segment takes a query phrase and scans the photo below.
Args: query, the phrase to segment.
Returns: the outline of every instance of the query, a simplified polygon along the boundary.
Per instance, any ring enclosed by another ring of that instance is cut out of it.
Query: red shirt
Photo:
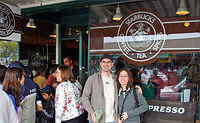
[[[53,84],[57,81],[55,77],[51,74],[47,80],[46,83],[46,85],[50,85],[53,86]]]

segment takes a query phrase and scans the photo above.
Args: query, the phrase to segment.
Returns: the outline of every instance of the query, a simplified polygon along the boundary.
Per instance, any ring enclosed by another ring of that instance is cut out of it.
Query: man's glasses
[[[111,61],[101,61],[101,63],[106,64],[111,64],[113,62]]]

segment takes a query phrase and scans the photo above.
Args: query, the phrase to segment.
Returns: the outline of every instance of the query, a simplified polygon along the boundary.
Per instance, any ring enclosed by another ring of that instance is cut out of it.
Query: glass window
[[[124,67],[128,67],[130,71],[131,71],[135,81],[137,84],[142,85],[143,93],[144,97],[147,99],[152,99],[170,101],[174,101],[187,102],[194,101],[196,98],[196,84],[199,79],[200,75],[199,69],[200,65],[199,62],[200,54],[196,53],[197,54],[162,54],[160,58],[159,58],[154,62],[150,64],[137,66],[139,65],[129,63],[125,60],[119,55],[113,55],[114,61],[114,66],[112,70],[113,72],[117,74],[117,73],[120,69]],[[91,55],[90,60],[90,73],[93,74],[99,71],[100,71],[99,61],[102,55]]]
[[[102,5],[92,6],[90,18],[90,41],[91,67],[91,74],[99,70],[99,59],[104,53],[112,54],[115,61],[115,65],[112,70],[115,74],[123,67],[128,67],[132,73],[134,78],[134,82],[142,87],[144,97],[146,98],[149,105],[149,111],[144,115],[146,116],[145,121],[168,123],[171,122],[193,122],[195,116],[195,119],[199,119],[199,113],[197,108],[196,110],[196,104],[199,108],[197,94],[198,82],[200,79],[200,67],[199,62],[200,56],[200,22],[198,9],[199,5],[194,1],[190,0],[167,0],[137,1],[131,2],[124,2]],[[180,7],[188,8],[189,14],[181,16],[176,14]],[[114,15],[122,16],[121,20],[113,20]]]
[[[17,61],[18,53],[17,55],[18,42],[12,41],[0,41],[0,62],[2,65],[6,65],[6,66],[11,62],[13,61]]]

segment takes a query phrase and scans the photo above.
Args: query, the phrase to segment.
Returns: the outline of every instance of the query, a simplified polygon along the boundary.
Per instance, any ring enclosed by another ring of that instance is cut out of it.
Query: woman
[[[18,108],[20,105],[22,93],[22,90],[19,88],[24,85],[25,78],[24,77],[25,73],[23,69],[22,68],[12,67],[14,68],[9,68],[6,72],[5,77],[3,83],[3,89],[8,95],[11,99],[14,105],[14,106],[17,113]]]
[[[136,88],[136,92],[134,92],[135,86],[134,88],[133,80],[131,72],[127,69],[126,68],[122,68],[119,72],[117,78],[119,92],[118,105],[119,117],[118,122],[121,123],[140,123],[140,117],[139,115],[144,112],[148,109],[148,105],[145,99],[142,95],[137,93],[138,90]]]
[[[75,80],[72,71],[66,66],[58,66],[56,76],[57,82],[60,82],[56,89],[55,105],[56,117],[55,115],[56,123],[79,123],[84,122],[84,109],[82,105],[81,98],[81,86],[79,82]]]

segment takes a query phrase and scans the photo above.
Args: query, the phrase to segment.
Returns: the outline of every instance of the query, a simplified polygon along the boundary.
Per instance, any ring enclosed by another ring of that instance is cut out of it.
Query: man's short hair
[[[74,60],[69,56],[66,56],[62,59],[68,58],[68,61]]]

